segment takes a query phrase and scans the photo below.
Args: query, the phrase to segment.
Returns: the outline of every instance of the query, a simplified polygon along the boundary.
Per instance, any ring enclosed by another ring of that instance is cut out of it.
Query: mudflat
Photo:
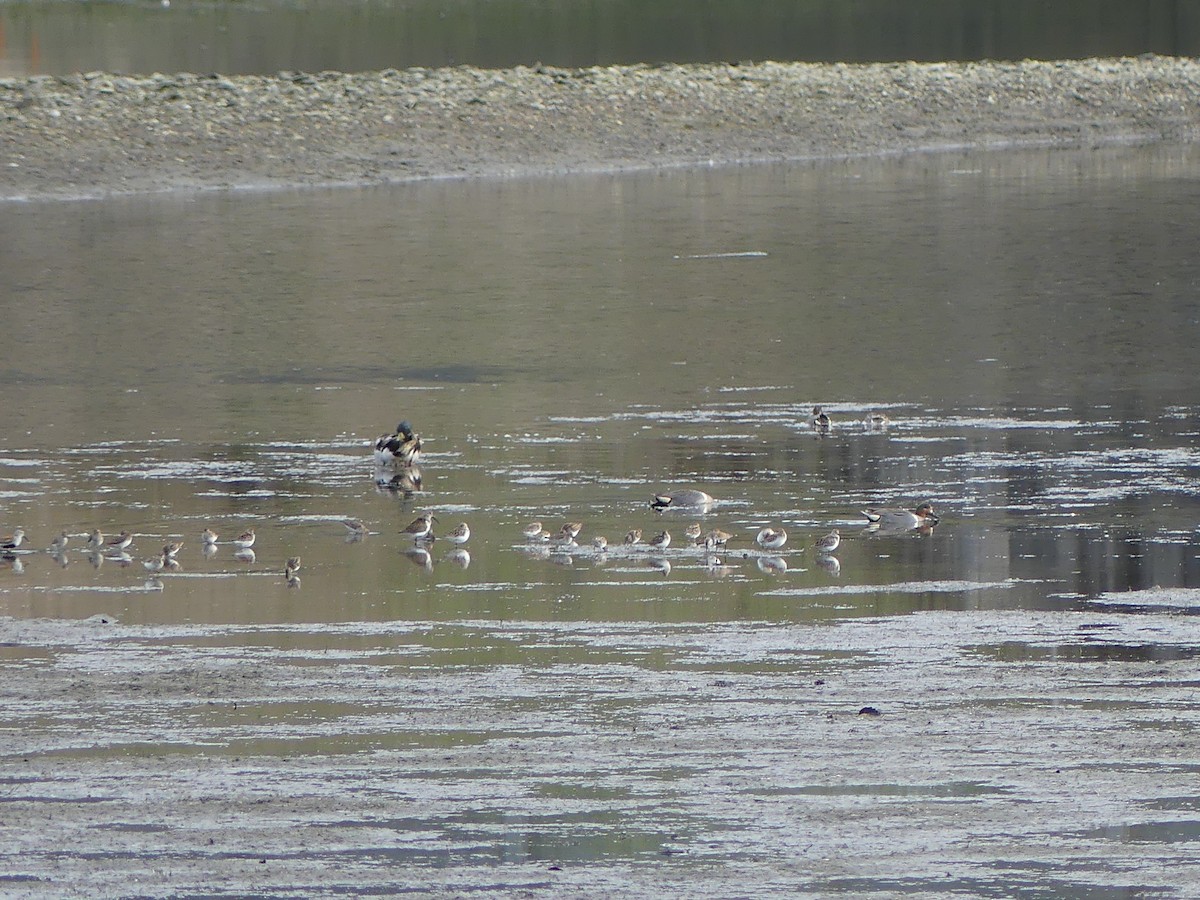
[[[1150,57],[1049,62],[847,65],[776,63],[486,70],[466,67],[361,73],[282,73],[271,77],[182,74],[131,76],[103,73],[0,79],[0,198],[90,197],[151,191],[386,183],[429,177],[511,176],[887,154],[955,148],[1052,145],[1078,147],[1122,142],[1193,141],[1200,132],[1200,63],[1190,58]]]

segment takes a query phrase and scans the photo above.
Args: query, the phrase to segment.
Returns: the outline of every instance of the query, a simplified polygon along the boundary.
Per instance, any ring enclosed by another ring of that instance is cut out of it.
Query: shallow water
[[[1195,211],[1199,192],[1194,148],[1040,152],[597,177],[4,206],[0,224],[1,525],[26,527],[31,541],[0,568],[5,870],[22,891],[55,895],[64,884],[100,891],[303,894],[394,889],[740,894],[1185,896],[1197,890],[1195,776],[1198,494]],[[628,528],[672,531],[666,552],[562,550],[525,543],[519,529],[535,517],[553,529],[572,519],[617,543]],[[377,484],[366,444],[407,416],[427,441],[420,491]],[[931,534],[865,534],[861,508],[931,499],[943,520]],[[423,557],[397,532],[424,508],[473,528],[466,561],[438,541]],[[700,486],[718,499],[704,515],[649,509],[655,491]],[[199,548],[203,527],[259,533],[253,558]],[[733,533],[729,551],[712,556],[680,545],[691,520]],[[83,534],[133,530],[129,560],[83,553]],[[179,569],[149,578],[139,562],[168,540],[184,540]],[[784,523],[791,539],[771,556],[752,543],[760,526]],[[812,541],[836,526],[844,539],[832,562],[813,553]],[[807,416],[817,402],[835,418],[830,435],[814,434]],[[74,541],[61,561],[40,550],[63,528]],[[348,543],[340,518],[362,518],[373,534]],[[281,572],[291,555],[304,558],[298,587]],[[892,419],[885,431],[860,424],[874,410]]]

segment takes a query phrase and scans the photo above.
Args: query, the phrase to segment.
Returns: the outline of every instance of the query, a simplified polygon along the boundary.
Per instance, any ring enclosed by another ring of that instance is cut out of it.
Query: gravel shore
[[[1200,60],[1166,57],[1059,62],[839,65],[788,63],[649,67],[388,70],[372,73],[282,73],[271,77],[180,74],[134,77],[102,73],[0,79],[0,199],[78,197],[161,190],[384,183],[417,178],[523,175],[884,154],[956,148],[1044,145],[1087,146],[1120,142],[1195,141],[1200,133]]]

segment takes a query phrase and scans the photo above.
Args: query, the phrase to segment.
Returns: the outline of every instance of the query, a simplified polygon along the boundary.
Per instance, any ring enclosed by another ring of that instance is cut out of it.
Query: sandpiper
[[[58,555],[64,552],[69,542],[70,537],[68,533],[64,530],[55,538],[47,549],[52,555]]]
[[[671,540],[671,536],[668,530],[662,530],[655,535],[647,542],[647,546],[653,550],[664,550],[669,547]]]
[[[718,529],[713,529],[706,533],[702,538],[707,550],[711,547],[725,547],[733,535]]]
[[[122,551],[128,547],[133,541],[133,534],[127,531],[122,531],[119,535],[107,540],[106,545],[108,549],[116,551]]]
[[[592,547],[597,553],[602,553],[608,550],[608,538],[602,535],[598,535],[592,538]]]
[[[564,535],[569,535],[570,539],[574,540],[578,535],[582,529],[583,525],[581,522],[568,522],[563,524],[560,533]]]
[[[214,545],[218,542],[219,536],[212,528],[205,528],[201,535],[202,542],[206,547],[209,546]]]
[[[400,533],[408,536],[415,541],[432,540],[433,536],[432,528],[433,522],[438,521],[433,512],[428,510],[415,519],[404,529]]]
[[[414,433],[409,422],[405,420],[399,423],[394,433],[380,436],[376,441],[374,447],[374,457],[377,464],[381,465],[410,467],[415,465],[421,456],[422,444],[420,437]]]
[[[818,539],[815,543],[816,553],[826,555],[831,554],[838,549],[841,541],[839,530],[835,529]]]
[[[886,414],[880,413],[869,413],[863,420],[863,426],[868,430],[886,430],[890,424],[890,419]]]
[[[346,529],[349,536],[356,537],[364,537],[368,535],[369,531],[367,527],[361,520],[353,519],[344,519],[340,522]]]
[[[87,549],[91,551],[97,551],[103,549],[105,538],[104,534],[98,529],[94,529],[89,535],[86,542]]]
[[[549,533],[543,527],[541,521],[533,521],[523,527],[522,533],[526,540],[533,541],[544,541],[549,539]]]
[[[250,527],[233,540],[234,545],[239,549],[249,549],[254,545],[256,538],[255,530]]]
[[[623,543],[627,546],[632,546],[641,542],[643,533],[641,529],[635,528],[630,530],[624,535]]]
[[[284,570],[285,578],[290,579],[294,577],[301,569],[301,556],[292,556],[286,561]]]
[[[758,533],[756,537],[756,541],[760,547],[766,550],[777,550],[783,547],[787,541],[787,535],[786,530],[782,528],[764,527]]]
[[[698,521],[690,524],[685,528],[683,533],[688,542],[694,544],[698,542],[701,538],[702,532],[702,526]]]
[[[820,433],[828,433],[831,427],[831,418],[823,411],[822,406],[818,405],[813,407],[812,412],[812,417],[810,421],[813,428]]]
[[[0,549],[7,550],[13,550],[18,549],[25,537],[25,532],[23,528],[18,527],[9,535],[0,537]]]
[[[462,522],[452,530],[443,536],[443,538],[453,544],[459,545],[464,544],[470,539],[471,533],[468,523]]]
[[[164,555],[160,555],[143,559],[142,564],[145,570],[150,573],[157,573],[163,570],[165,563]]]
[[[165,561],[173,560],[184,545],[182,541],[172,541],[163,545],[162,550],[162,555]]]

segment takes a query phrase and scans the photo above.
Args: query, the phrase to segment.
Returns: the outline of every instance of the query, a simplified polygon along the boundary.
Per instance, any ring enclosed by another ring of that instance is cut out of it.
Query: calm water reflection
[[[830,593],[864,614],[946,606],[1043,607],[1132,587],[1196,585],[1196,408],[1200,370],[1190,365],[1197,328],[1194,151],[1161,149],[1090,154],[1041,153],[539,181],[424,184],[385,190],[198,196],[7,207],[2,221],[4,426],[0,481],[4,523],[25,526],[37,548],[59,532],[134,530],[138,556],[179,535],[190,544],[161,596],[142,593],[142,567],[30,556],[2,584],[14,611],[84,616],[102,610],[136,621],[509,616],[667,619],[822,616]],[[667,527],[676,535],[664,567],[643,554],[603,557],[525,553],[518,528],[531,518],[586,521],[581,541]],[[720,568],[680,546],[688,516],[652,514],[646,503],[662,485],[702,486],[721,501],[703,520],[738,535]],[[414,496],[374,486],[365,442],[406,416],[428,440],[422,492]],[[470,520],[469,566],[403,553],[397,530],[425,506],[438,509],[443,529]],[[926,539],[871,539],[858,534],[863,506],[933,499],[944,524]],[[257,525],[256,560],[200,556],[199,531],[208,523],[228,535]],[[783,522],[794,535],[778,568],[745,555],[759,526]],[[811,541],[835,526],[845,533],[836,573],[812,557]],[[817,439],[806,420],[816,401],[835,414],[833,434]],[[339,518],[361,517],[379,535],[347,546]],[[303,591],[282,590],[282,561],[303,554]],[[858,424],[869,410],[887,411],[892,427],[875,433]]]
[[[647,62],[720,62],[753,59],[857,62],[903,60],[1062,58],[1141,54],[1193,55],[1200,51],[1200,4],[1193,0],[1058,0],[1050,5],[1040,0],[883,0],[780,2],[776,0],[653,0],[420,0],[347,4],[331,0],[217,3],[176,0],[165,9],[158,3],[7,2],[0,5],[0,75],[84,72],[97,69],[129,73],[174,72],[274,73],[280,70],[360,70],[468,64],[495,68],[542,62],[550,65],[579,66]]]
[[[545,180],[421,184],[387,189],[164,197],[0,207],[0,526],[25,526],[33,551],[0,556],[4,795],[0,867],[31,896],[124,894],[272,893],[525,892],[554,883],[575,896],[860,896],[868,892],[1058,896],[1193,896],[1200,881],[1193,843],[1198,478],[1195,211],[1200,200],[1195,148],[1029,153]],[[420,493],[375,484],[367,441],[408,416],[428,441]],[[664,552],[549,552],[522,541],[522,525],[583,521],[581,539],[668,528],[677,540]],[[924,498],[936,504],[943,522],[931,535],[863,535],[860,508]],[[424,508],[472,528],[468,562],[438,542],[426,557],[396,533]],[[654,491],[701,486],[720,501],[704,516],[650,511]],[[736,536],[715,560],[678,545],[693,517]],[[135,531],[129,558],[82,553],[83,533]],[[786,524],[792,540],[771,560],[750,542],[764,524]],[[150,578],[139,560],[180,538],[179,568]],[[833,559],[815,557],[811,541],[837,526],[844,538]],[[834,414],[833,432],[817,437],[806,422],[816,402]],[[63,528],[76,536],[61,560],[40,551]],[[362,518],[374,533],[348,543],[342,517]],[[250,556],[227,539],[251,525],[260,535]],[[212,555],[199,547],[206,524],[226,536]],[[298,587],[284,580],[284,560],[303,557]],[[858,424],[870,410],[891,416],[883,432]]]

